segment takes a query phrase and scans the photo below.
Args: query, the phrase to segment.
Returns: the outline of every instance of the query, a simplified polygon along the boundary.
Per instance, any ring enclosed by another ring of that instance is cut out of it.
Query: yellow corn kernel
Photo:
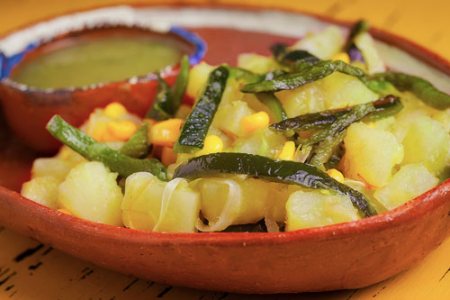
[[[346,63],[350,63],[350,59],[348,54],[344,52],[339,52],[341,53],[338,53],[332,57],[332,60],[340,60]]]
[[[155,124],[150,128],[149,137],[150,141],[155,145],[165,146],[172,147],[175,143],[179,137],[180,133],[181,126],[183,121],[182,119],[172,118],[174,119],[169,119]]]
[[[127,140],[136,132],[137,128],[136,124],[130,121],[126,120],[121,120],[123,121],[113,121],[108,123],[108,130],[109,132],[112,136],[113,140],[118,140],[123,141]]]
[[[337,181],[341,183],[345,182],[344,181],[344,177],[342,173],[336,169],[333,168],[326,171],[328,175]]]
[[[204,143],[204,147],[196,153],[196,156],[205,155],[220,152],[223,150],[223,142],[219,136],[215,135],[208,135],[205,139]]]
[[[292,141],[289,141],[285,142],[281,151],[278,156],[278,159],[281,160],[292,160],[294,159],[295,149],[296,151],[295,143]]]
[[[112,118],[117,118],[127,113],[127,111],[125,107],[121,104],[117,102],[114,102],[107,105],[104,110],[104,114],[109,117]]]
[[[92,137],[97,141],[102,142],[107,141],[111,139],[110,133],[108,131],[108,123],[106,122],[97,122],[94,126],[94,127],[92,131]]]
[[[241,121],[241,127],[244,133],[249,134],[259,129],[260,129],[264,128],[268,126],[270,121],[269,116],[266,112],[262,111],[255,113],[244,117]]]

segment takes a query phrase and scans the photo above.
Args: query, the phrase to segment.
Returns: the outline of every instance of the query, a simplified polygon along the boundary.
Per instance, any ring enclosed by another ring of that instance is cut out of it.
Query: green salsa
[[[99,83],[119,81],[134,76],[142,75],[159,70],[169,65],[177,63],[183,54],[181,49],[173,42],[153,38],[112,36],[88,41],[82,41],[51,51],[45,52],[25,61],[14,70],[11,79],[29,86],[40,88],[55,88],[78,87]]]

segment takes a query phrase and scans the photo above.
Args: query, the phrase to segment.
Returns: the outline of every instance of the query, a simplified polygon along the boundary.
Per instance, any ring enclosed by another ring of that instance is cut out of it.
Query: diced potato
[[[196,232],[196,224],[199,217],[200,209],[200,198],[199,193],[190,188],[186,180],[185,179],[177,178],[166,184],[166,188],[163,194],[163,200],[171,185],[173,185],[174,190],[171,197],[168,196],[165,210],[162,210],[162,215],[159,216],[159,219],[153,230],[160,232]]]
[[[303,114],[316,112],[325,110],[345,107],[370,102],[376,100],[379,96],[370,90],[359,80],[351,76],[337,72],[316,82],[307,84],[296,89],[283,91],[275,93],[282,103],[289,117],[294,117]]]
[[[259,74],[263,74],[274,70],[280,68],[276,62],[273,58],[269,56],[265,56],[254,53],[243,53],[238,56],[238,66],[242,68],[253,72]]]
[[[286,141],[286,137],[273,131],[268,128],[266,128],[257,131],[250,136],[237,139],[236,140],[233,148],[233,152],[239,152],[260,155],[275,158],[280,151]]]
[[[125,194],[122,206],[122,212],[123,222],[126,227],[134,229],[170,232],[194,232],[196,222],[199,216],[200,206],[199,194],[191,189],[183,179],[183,182],[172,181],[168,183],[161,181],[150,173],[140,172],[132,175],[127,178],[125,188]],[[164,193],[169,193],[166,197],[165,202],[167,209],[161,219],[161,207],[164,196]],[[172,186],[173,190],[168,190],[168,184]]]
[[[268,198],[270,191],[270,184],[263,181],[250,178],[244,179],[235,176],[231,179],[219,178],[205,178],[198,181],[198,186],[201,196],[201,210],[204,217],[210,222],[217,222],[230,196],[234,202],[232,208],[227,216],[227,225],[233,225],[254,223],[262,219],[265,215],[268,208]],[[229,195],[232,192],[236,192],[238,196]],[[236,190],[231,191],[231,188],[236,188]]]
[[[393,209],[418,196],[437,185],[439,180],[431,173],[427,169],[423,164],[410,164],[404,166],[395,174],[390,182],[384,187],[374,192],[374,197],[388,209]]]
[[[324,96],[326,109],[330,109],[341,108],[369,102],[373,101],[379,98],[379,96],[368,88],[358,79],[352,76],[338,72],[336,72],[322,80],[322,88],[324,89],[325,97]]]
[[[191,97],[195,99],[198,97],[206,84],[210,73],[214,68],[214,67],[204,62],[200,62],[202,63],[196,65],[192,67],[189,73],[189,77],[188,84],[186,89],[186,93]]]
[[[27,182],[23,184],[21,192],[22,196],[42,205],[55,209],[57,208],[58,190],[59,185],[61,181],[55,177],[49,176],[39,176],[41,177],[34,178]]]
[[[120,206],[123,198],[121,190],[116,181],[117,173],[112,173],[101,162],[88,162],[80,164],[71,170],[64,181],[59,187],[58,204],[60,207],[68,211],[75,216],[95,222],[119,226],[122,226]]]
[[[385,66],[375,47],[374,41],[370,34],[366,32],[367,33],[362,33],[358,35],[355,39],[355,43],[357,47],[361,52],[364,58],[365,63],[366,63],[369,74],[380,72],[385,72]]]
[[[443,125],[446,132],[450,134],[450,109],[445,109],[447,110],[440,110],[433,114],[432,118],[439,122]]]
[[[329,59],[341,51],[342,47],[344,46],[345,40],[342,32],[340,28],[336,26],[329,26],[322,31],[315,33],[311,33],[304,37],[291,47],[293,49],[300,49],[305,50],[318,57],[321,59]]]
[[[150,173],[144,172],[141,172],[130,175],[126,180],[124,198],[121,206],[123,223],[126,227],[134,229],[146,230],[151,231],[158,220],[160,212],[162,195],[165,187],[165,183],[161,181],[156,177]]]
[[[213,119],[212,126],[235,136],[242,136],[243,134],[241,127],[241,120],[245,117],[254,113],[253,109],[250,109],[247,103],[243,101],[239,100],[227,103],[223,103],[219,108],[216,114]]]
[[[445,167],[449,165],[448,154],[450,147],[450,136],[441,123],[426,116],[422,116],[415,119],[410,125],[403,140],[403,144],[405,152],[404,164],[417,163],[423,163],[433,174],[439,174]]]
[[[344,222],[354,221],[359,219],[358,212],[351,202],[348,198],[340,195],[324,194],[318,191],[298,191],[291,194],[286,204],[287,221],[286,222],[286,230],[291,231],[304,228],[315,227]]]
[[[344,138],[345,152],[343,163],[345,178],[361,179],[373,186],[380,187],[386,185],[390,179],[392,174],[393,168],[403,160],[403,148],[392,133],[378,128],[372,128],[361,122],[350,125]]]
[[[47,176],[51,176],[58,180],[63,181],[68,173],[75,164],[69,160],[65,160],[57,158],[38,158],[33,163],[32,170],[32,174],[33,178]]]

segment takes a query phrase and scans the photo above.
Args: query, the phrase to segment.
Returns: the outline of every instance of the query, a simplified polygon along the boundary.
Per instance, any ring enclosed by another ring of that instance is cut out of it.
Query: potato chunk
[[[58,180],[63,181],[71,169],[75,164],[69,161],[64,160],[59,158],[40,158],[33,161],[32,172],[33,177],[51,176]]]
[[[325,110],[345,107],[369,102],[378,99],[377,95],[366,87],[361,81],[351,76],[337,72],[316,82],[307,84],[296,89],[283,91],[276,93],[287,113],[289,117],[294,117],[303,114],[316,112]]]
[[[423,163],[433,174],[439,174],[445,167],[449,165],[448,156],[450,145],[450,136],[441,123],[426,116],[421,116],[411,123],[403,140],[403,144],[405,151],[404,164],[417,163]]]
[[[392,133],[378,128],[373,128],[363,123],[359,122],[352,125],[348,128],[346,136],[344,140],[345,148],[345,154],[343,160],[344,173],[346,178],[361,179],[373,186],[378,187],[386,185],[390,179],[392,174],[393,168],[403,160],[403,148]]]
[[[380,202],[388,209],[392,209],[399,206],[430,189],[438,184],[438,179],[431,173],[427,169],[423,164],[410,164],[404,166],[395,174],[390,182],[384,187],[378,190],[374,194],[375,198]]]
[[[291,194],[286,204],[287,221],[286,222],[286,230],[289,231],[305,228],[329,225],[337,223],[353,221],[359,219],[357,208],[354,208],[351,202],[347,197],[339,195],[331,195],[323,194],[319,191],[298,191]]]
[[[174,179],[168,183],[160,181],[157,177],[149,173],[144,172],[140,172],[132,175],[127,178],[125,188],[125,194],[122,206],[122,215],[125,226],[129,228],[152,231],[169,232],[196,232],[195,226],[199,216],[200,206],[200,198],[198,193],[190,188],[184,179]]]
[[[198,187],[201,194],[201,210],[203,215],[210,223],[214,223],[218,222],[220,218],[226,218],[226,220],[220,220],[223,225],[219,230],[222,230],[231,225],[247,224],[254,223],[262,219],[270,212],[272,218],[279,217],[280,213],[271,205],[272,201],[268,199],[272,199],[278,194],[271,194],[272,184],[259,180],[250,178],[244,179],[235,176],[231,178],[209,178],[201,179],[198,183]],[[233,201],[224,216],[223,213],[229,201]]]
[[[60,180],[54,177],[50,176],[40,176],[29,181],[23,184],[21,192],[22,196],[34,201],[35,202],[48,207],[56,209],[57,208],[58,190],[59,185],[61,182]]]
[[[120,206],[123,198],[121,190],[116,181],[117,173],[112,173],[101,162],[88,162],[80,164],[71,170],[64,181],[59,188],[58,202],[59,206],[67,210],[75,216],[95,222],[119,226],[122,226]]]

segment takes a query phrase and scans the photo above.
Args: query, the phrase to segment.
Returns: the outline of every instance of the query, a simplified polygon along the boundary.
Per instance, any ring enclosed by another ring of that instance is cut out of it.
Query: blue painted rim
[[[203,58],[206,52],[207,48],[206,42],[202,38],[196,34],[182,27],[178,26],[173,26],[169,29],[168,33],[173,33],[194,46],[194,52],[189,57],[189,61],[191,65],[198,64]],[[25,55],[39,46],[44,42],[40,41],[38,42],[34,42],[28,45],[21,51],[15,54],[8,57],[0,51],[0,80],[5,78],[10,75],[12,70],[15,66],[21,62]]]

